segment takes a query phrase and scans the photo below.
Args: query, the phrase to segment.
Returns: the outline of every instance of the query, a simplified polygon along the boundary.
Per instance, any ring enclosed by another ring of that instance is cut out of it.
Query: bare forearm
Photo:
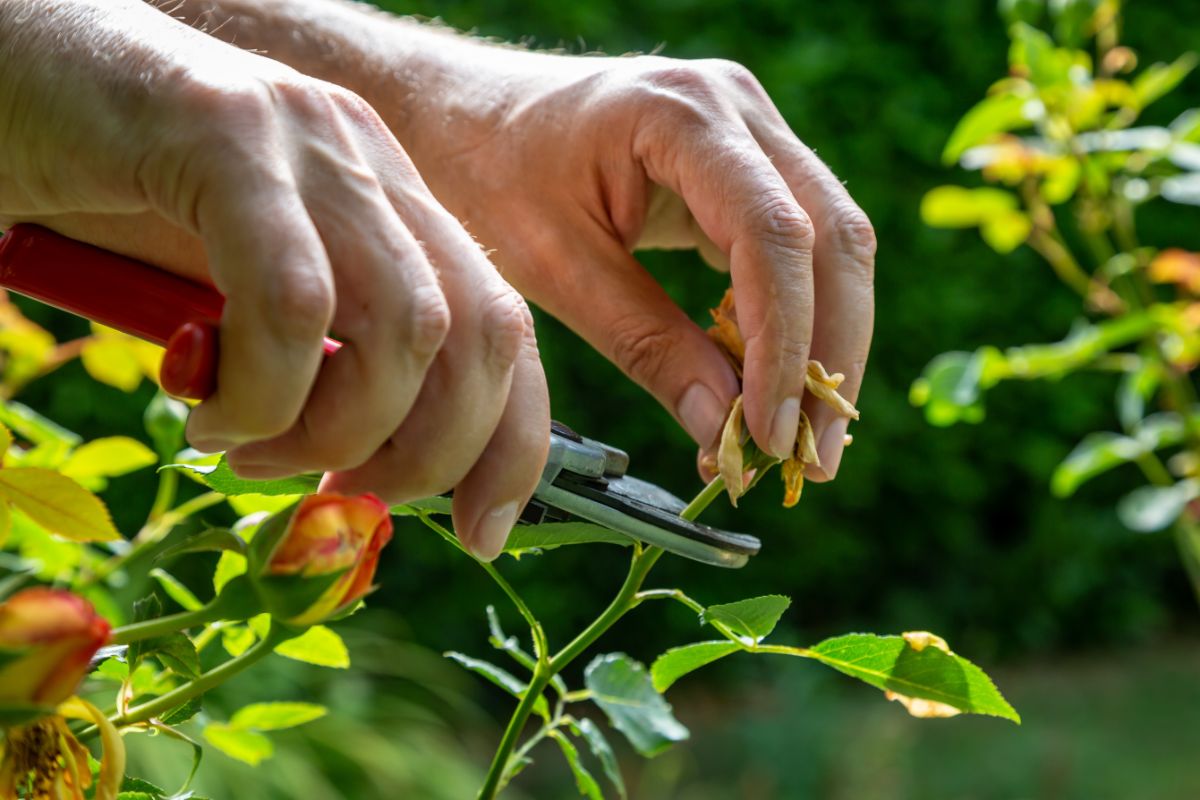
[[[348,0],[147,0],[211,35],[281,61],[306,74],[343,86],[369,100],[422,170],[456,151],[470,149],[480,137],[486,137],[507,113],[522,81],[545,82],[547,74],[563,76],[590,70],[586,59],[568,58],[500,46],[434,25],[396,17],[366,4]]]

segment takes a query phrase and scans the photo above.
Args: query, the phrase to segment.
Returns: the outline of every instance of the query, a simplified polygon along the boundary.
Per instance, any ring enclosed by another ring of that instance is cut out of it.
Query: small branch
[[[218,618],[222,612],[214,602],[202,608],[134,623],[113,630],[110,639],[110,644],[119,645],[161,636],[212,622]]]

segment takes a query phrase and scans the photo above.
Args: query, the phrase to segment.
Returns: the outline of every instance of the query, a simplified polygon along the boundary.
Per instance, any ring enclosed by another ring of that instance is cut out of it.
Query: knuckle
[[[778,194],[761,203],[755,214],[760,226],[760,233],[768,242],[781,246],[795,249],[812,250],[815,243],[815,229],[811,218],[792,197]]]
[[[725,59],[712,59],[703,62],[707,67],[741,90],[754,94],[766,94],[761,85],[752,71],[741,63]]]
[[[664,371],[675,348],[676,338],[672,330],[660,321],[643,316],[629,316],[617,320],[611,327],[611,345],[614,362],[634,380],[644,386],[650,384]]]
[[[452,321],[450,308],[442,292],[435,286],[430,286],[414,292],[410,298],[408,339],[411,351],[422,361],[430,361],[441,348],[449,333]]]
[[[531,329],[532,321],[528,308],[524,302],[515,292],[507,288],[485,301],[482,307],[480,321],[487,354],[487,361],[499,371],[507,370],[516,359],[524,342],[527,330]]]
[[[268,306],[262,314],[282,339],[317,339],[327,332],[334,312],[335,296],[333,288],[328,279],[316,274],[289,274],[271,284],[266,300]]]
[[[854,266],[860,269],[866,278],[871,278],[874,271],[874,262],[877,249],[877,238],[871,222],[864,212],[852,203],[847,203],[848,207],[835,211],[830,218],[830,232],[839,248],[848,255]]]

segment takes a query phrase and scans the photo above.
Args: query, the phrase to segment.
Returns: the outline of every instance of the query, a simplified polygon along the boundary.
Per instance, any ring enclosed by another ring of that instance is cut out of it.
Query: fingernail
[[[836,475],[844,450],[844,438],[848,428],[849,420],[838,416],[826,429],[821,436],[817,448],[822,470],[829,479],[833,479]]]
[[[789,397],[784,400],[777,409],[773,420],[768,444],[773,455],[778,458],[785,459],[790,458],[795,448],[798,430],[800,411],[800,399],[796,397]]]
[[[509,535],[516,522],[520,508],[516,500],[497,507],[486,513],[477,524],[472,535],[466,543],[467,547],[475,557],[483,561],[492,561],[501,553]]]
[[[724,424],[727,408],[706,385],[695,381],[685,391],[678,405],[678,414],[686,430],[702,448],[707,448],[714,444]]]

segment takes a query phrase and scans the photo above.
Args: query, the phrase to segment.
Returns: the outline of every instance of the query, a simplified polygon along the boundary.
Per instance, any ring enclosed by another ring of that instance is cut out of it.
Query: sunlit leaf
[[[1113,468],[1136,459],[1146,452],[1145,447],[1135,438],[1107,432],[1098,432],[1087,435],[1058,466],[1051,479],[1051,490],[1057,497],[1069,497],[1086,481]]]
[[[920,215],[923,222],[931,227],[942,228],[966,228],[978,226],[995,217],[1015,212],[1019,205],[1016,196],[1006,190],[989,187],[971,189],[949,185],[934,188],[927,192],[921,200]]]
[[[657,755],[673,743],[688,739],[689,731],[673,717],[671,707],[656,690],[649,674],[643,665],[621,653],[597,656],[586,668],[584,678],[586,687],[592,692],[592,699],[605,713],[613,726],[623,733],[638,752],[645,756]]]
[[[136,355],[124,341],[107,338],[96,338],[85,343],[81,351],[80,358],[85,369],[96,380],[126,392],[132,392],[138,388],[144,376],[143,370]]]
[[[831,667],[885,691],[892,691],[907,697],[920,698],[946,704],[963,711],[1001,717],[1020,723],[1020,717],[1002,696],[984,672],[966,659],[936,647],[915,648],[902,637],[865,634],[851,634],[825,640],[808,651],[812,656]]]
[[[348,649],[338,633],[325,625],[318,625],[310,628],[298,637],[285,641],[275,648],[276,653],[291,659],[329,668],[344,669],[350,667],[350,657]]]
[[[1159,187],[1162,198],[1176,203],[1200,206],[1200,172],[1191,172],[1180,175],[1165,177]]]
[[[978,103],[961,118],[951,134],[942,154],[943,164],[953,165],[967,149],[985,142],[997,134],[1019,129],[1029,125],[1033,117],[1029,99],[1008,93],[1001,93],[986,98]]]
[[[129,437],[118,436],[98,439],[85,443],[72,452],[60,469],[63,474],[78,479],[119,476],[154,464],[157,460],[155,453],[143,443]]]
[[[1195,53],[1186,53],[1170,64],[1156,63],[1142,71],[1132,82],[1133,89],[1140,106],[1144,107],[1167,94],[1177,87],[1197,65],[1197,57]]]
[[[325,716],[328,712],[327,708],[321,705],[303,702],[266,702],[248,705],[236,711],[228,723],[229,727],[244,730],[270,731],[291,728],[310,722]]]
[[[107,509],[100,499],[73,480],[54,471],[40,468],[0,468],[0,497],[10,502],[37,523],[51,532],[75,541],[110,541],[120,539]]]
[[[238,729],[221,723],[210,723],[203,731],[204,738],[214,747],[232,758],[254,766],[273,755],[274,749],[272,742],[264,735],[255,731]]]
[[[214,592],[219,594],[224,587],[229,581],[245,572],[247,568],[246,557],[237,552],[229,550],[222,553],[217,563],[213,577]]]
[[[1032,230],[1032,223],[1028,215],[1019,211],[1011,211],[991,216],[980,225],[980,233],[985,242],[997,253],[1006,254],[1014,250],[1027,240]]]
[[[1170,486],[1146,486],[1136,489],[1121,499],[1117,506],[1117,513],[1122,522],[1132,530],[1142,532],[1153,532],[1161,530],[1172,524],[1184,511],[1188,503],[1200,496],[1200,483],[1195,480],[1185,480]]]
[[[0,424],[0,465],[3,465],[4,460],[13,444],[13,438],[11,433],[8,428]]]
[[[708,606],[701,614],[701,622],[707,624],[721,624],[733,631],[737,635],[758,641],[769,635],[791,603],[790,598],[780,595],[767,595],[726,604]]]
[[[664,692],[680,678],[687,674],[708,664],[742,649],[735,643],[727,640],[694,643],[670,649],[656,659],[651,666],[651,674],[654,687],[659,693]]]

